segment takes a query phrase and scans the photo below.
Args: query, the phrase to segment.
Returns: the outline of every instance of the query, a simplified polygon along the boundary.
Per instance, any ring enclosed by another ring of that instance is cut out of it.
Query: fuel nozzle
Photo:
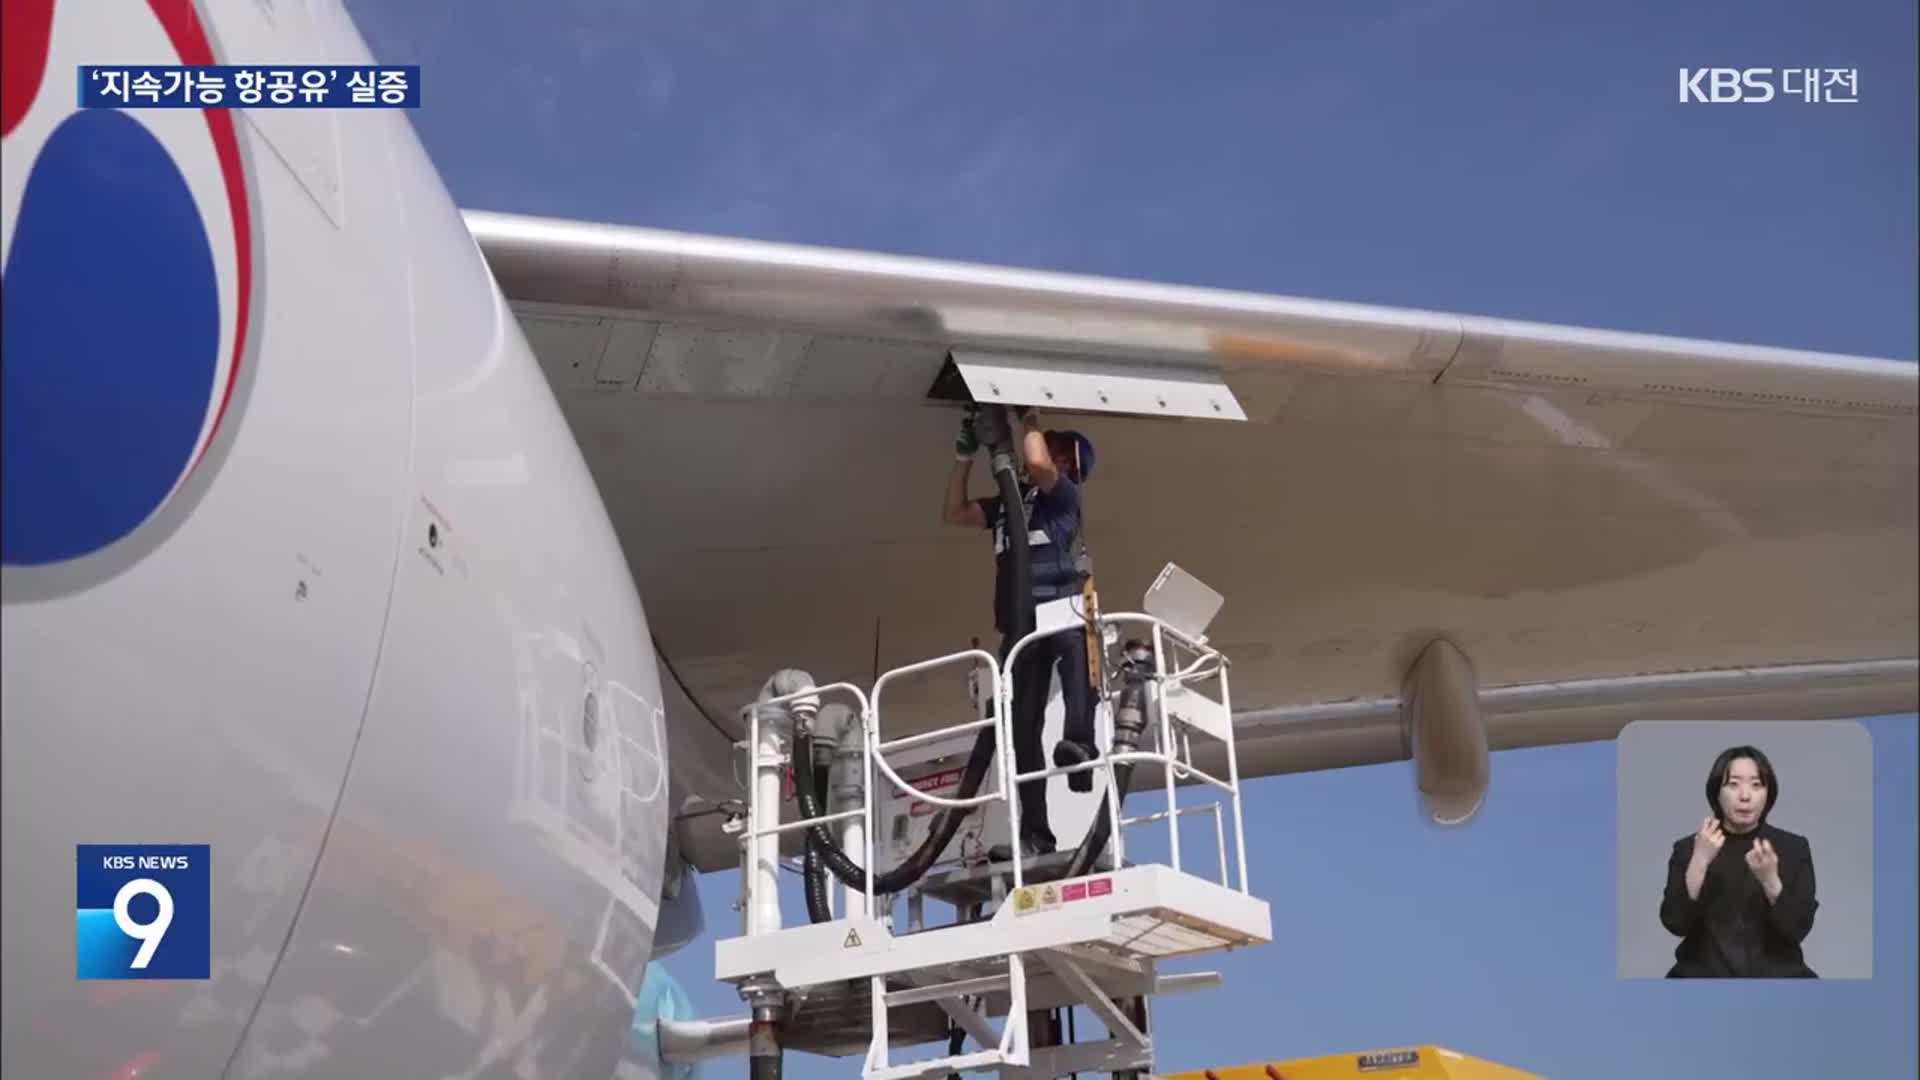
[[[1136,749],[1149,724],[1149,701],[1148,684],[1156,678],[1155,652],[1148,643],[1129,639],[1122,648],[1122,684],[1113,713],[1112,759],[1118,759]],[[1073,878],[1091,872],[1110,839],[1111,823],[1118,819],[1118,811],[1130,788],[1134,767],[1131,761],[1115,761],[1112,765],[1112,785],[1107,795],[1114,812],[1097,814],[1070,861],[1066,877]]]
[[[1154,653],[1150,644],[1137,640],[1128,640],[1122,648],[1122,686],[1114,713],[1114,752],[1134,749],[1148,726],[1147,685],[1155,675]]]
[[[976,404],[968,407],[973,417],[974,430],[982,445],[987,448],[991,456],[992,466],[996,471],[1012,471],[1014,464],[1011,424],[1005,406],[997,405],[980,406]]]

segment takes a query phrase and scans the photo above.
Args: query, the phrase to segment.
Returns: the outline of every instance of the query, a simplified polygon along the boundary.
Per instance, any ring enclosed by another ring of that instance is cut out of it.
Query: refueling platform
[[[1148,1004],[1155,995],[1218,984],[1216,975],[1161,975],[1162,960],[1268,943],[1272,933],[1269,905],[1250,891],[1226,660],[1201,634],[1219,599],[1198,620],[1191,615],[1195,591],[1189,587],[1148,596],[1148,613],[1046,615],[1010,650],[1006,664],[978,647],[883,672],[868,690],[846,682],[817,686],[802,671],[780,671],[743,714],[753,775],[743,816],[730,823],[742,846],[742,934],[715,943],[715,977],[736,985],[753,1010],[749,1052],[774,1075],[784,1048],[838,1056],[862,1054],[867,1080],[897,1080],[984,1071],[1019,1077],[1055,1077],[1078,1071],[1144,1074],[1154,1063]],[[1020,773],[1004,748],[1013,746],[1011,669],[1034,641],[1066,632],[1086,634],[1094,647],[1099,757]],[[1090,770],[1105,780],[1105,797],[1077,848],[1029,858],[991,858],[981,837],[1019,837],[1019,785]],[[885,703],[890,686],[929,671],[970,667],[982,686],[972,719],[936,730],[889,736]],[[899,794],[934,817],[913,859],[881,872],[882,799]],[[903,777],[904,759],[972,743],[966,776]],[[1050,1009],[1090,1009],[1108,1033],[1099,1041],[1067,1042],[1047,1019]],[[786,925],[778,895],[783,864],[809,877],[808,922]],[[1131,818],[1121,812],[1133,771],[1151,767],[1165,808]],[[1165,863],[1134,863],[1125,856],[1128,829],[1165,825]],[[1196,859],[1182,849],[1180,820],[1193,814],[1211,814],[1213,849]],[[1194,739],[1224,742],[1227,776],[1214,776],[1194,766]],[[895,1049],[946,1041],[947,1054],[897,1062]],[[1177,794],[1198,784],[1222,793],[1212,803],[1182,807]],[[953,843],[963,822],[1002,816],[1006,825],[973,826],[972,842]],[[800,817],[781,820],[788,783],[801,790]],[[1199,584],[1170,565],[1155,590]],[[782,854],[795,835],[802,837],[800,858]]]

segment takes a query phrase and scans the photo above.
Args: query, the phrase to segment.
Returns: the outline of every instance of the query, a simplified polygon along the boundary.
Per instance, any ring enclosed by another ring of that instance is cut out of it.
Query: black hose
[[[1010,460],[1005,469],[996,469],[995,474],[1001,500],[1003,525],[1008,539],[1010,567],[1004,586],[1016,594],[1006,598],[1005,608],[1011,621],[1010,640],[1018,641],[1033,631],[1036,618],[1031,569],[1031,554],[1028,541],[1029,530],[1024,503]]]
[[[1110,753],[1117,755],[1134,750],[1147,726],[1147,683],[1152,675],[1154,664],[1151,648],[1137,641],[1128,641],[1125,651],[1126,660],[1123,670],[1123,684],[1114,714],[1114,731]],[[1113,765],[1113,784],[1089,828],[1076,849],[1065,876],[1071,878],[1089,874],[1109,840],[1112,822],[1128,793],[1134,766],[1131,761]]]
[[[1114,811],[1103,804],[1075,852],[1065,877],[1076,878],[1090,873],[1099,856],[1107,845],[1111,830],[1111,815]],[[1123,805],[1129,788],[1133,767],[1131,761],[1113,766],[1114,785],[1106,800],[1116,807]]]
[[[803,876],[806,907],[810,920],[815,923],[829,922],[833,918],[829,898],[828,885],[822,865],[818,843],[810,829],[804,839]],[[812,762],[807,768],[811,772],[813,786],[817,792],[826,786],[828,770],[826,766]],[[796,763],[812,761],[810,739],[806,756],[796,755]],[[796,782],[796,789],[802,786]]]
[[[1017,641],[1032,631],[1035,617],[1026,513],[1010,459],[1004,468],[995,469],[1011,566],[1004,585],[1016,593],[1002,600],[1012,622],[1009,640]],[[903,863],[873,878],[873,891],[876,896],[894,894],[919,880],[951,842],[967,815],[977,808],[942,807],[926,839]],[[850,889],[866,890],[866,871],[843,851],[823,824],[814,824],[806,830],[808,857],[817,854],[821,864]],[[956,799],[974,798],[985,779],[995,750],[994,725],[982,728],[964,769]],[[796,795],[801,818],[822,817],[820,793],[810,772],[796,770]],[[795,760],[811,761],[812,739],[809,733],[796,733]]]
[[[949,1057],[958,1057],[964,1048],[966,1036],[966,1032],[950,1022],[949,1027],[948,1052]],[[949,1072],[947,1080],[962,1080],[960,1073]]]

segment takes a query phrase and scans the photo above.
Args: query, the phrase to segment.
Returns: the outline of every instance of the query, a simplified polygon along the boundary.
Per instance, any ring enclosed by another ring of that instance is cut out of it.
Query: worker
[[[1037,604],[1080,595],[1088,572],[1081,557],[1081,488],[1094,470],[1093,444],[1079,432],[1043,430],[1033,409],[1010,410],[1015,456],[1025,474],[1019,486],[1027,519],[1033,603]],[[1036,639],[1026,646],[1011,677],[1013,694],[1012,735],[1016,771],[1029,772],[1041,769],[1044,716],[1051,676],[1058,671],[1064,712],[1064,738],[1055,748],[1052,759],[1057,767],[1079,764],[1096,758],[1094,703],[1084,633],[1063,632]],[[956,461],[947,483],[943,519],[950,525],[993,531],[996,552],[995,625],[1001,636],[999,655],[1003,665],[1016,640],[1009,550],[1001,497],[968,498],[972,464],[981,444],[969,412],[955,441]],[[1020,850],[1028,858],[1053,852],[1058,845],[1049,825],[1044,780],[1020,784]],[[1092,791],[1092,771],[1083,771],[1067,777],[1071,791]]]

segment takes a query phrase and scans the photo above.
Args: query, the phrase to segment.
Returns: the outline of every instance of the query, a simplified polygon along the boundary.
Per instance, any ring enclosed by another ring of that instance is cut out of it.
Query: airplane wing
[[[1174,561],[1226,596],[1210,637],[1230,658],[1243,775],[1342,767],[1407,758],[1398,697],[1411,661],[1441,635],[1471,659],[1494,749],[1610,738],[1637,718],[1850,716],[1915,710],[1920,682],[1916,572],[1917,367],[1910,363],[1033,272],[471,211],[466,220],[571,421],[630,559],[674,690],[672,730],[717,745],[769,673],[787,666],[867,685],[878,671],[992,640],[990,543],[939,521],[956,407],[929,394],[950,355],[972,360],[980,385],[1004,375],[1008,394],[1056,393],[1064,406],[1042,412],[1091,436],[1100,454],[1087,490],[1086,533],[1107,609],[1132,608],[1163,565]],[[953,668],[891,692],[882,719],[889,737],[963,718],[962,671]],[[713,750],[674,754],[676,777],[697,793],[734,784]],[[1088,394],[1134,393],[1118,416]]]

